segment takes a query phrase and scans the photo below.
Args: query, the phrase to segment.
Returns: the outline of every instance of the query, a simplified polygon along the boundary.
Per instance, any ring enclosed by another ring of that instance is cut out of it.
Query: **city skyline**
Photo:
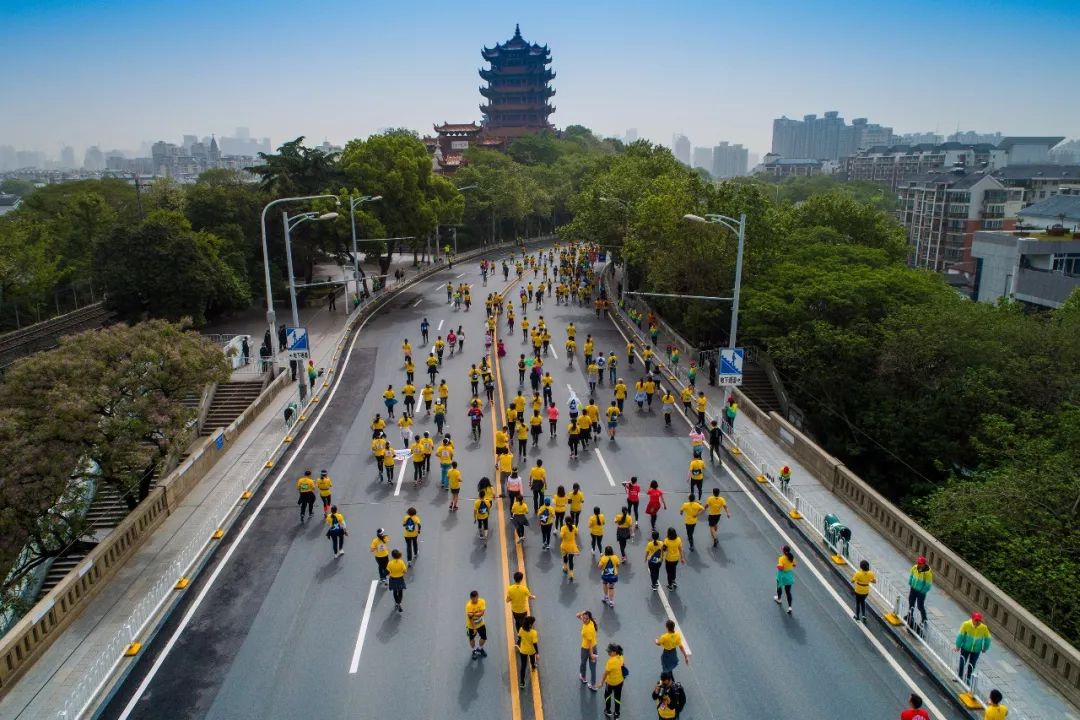
[[[1051,1],[1034,8],[1012,0],[979,4],[982,14],[918,2],[905,10],[925,19],[919,35],[904,37],[905,62],[899,65],[864,28],[890,21],[890,5],[866,5],[855,18],[836,14],[820,1],[767,8],[680,2],[656,18],[640,3],[615,16],[609,8],[575,5],[573,27],[560,20],[559,7],[494,9],[477,18],[441,17],[439,32],[416,33],[417,6],[360,8],[341,2],[317,2],[310,12],[334,21],[317,25],[318,43],[264,41],[298,34],[285,3],[233,2],[213,4],[197,0],[183,9],[223,28],[222,40],[193,47],[184,33],[155,35],[154,48],[100,39],[180,19],[177,13],[159,5],[118,2],[106,7],[86,7],[67,1],[7,7],[0,61],[12,68],[33,55],[34,73],[16,74],[7,83],[5,111],[0,117],[0,143],[57,157],[63,145],[73,146],[77,158],[91,144],[107,150],[163,139],[173,142],[193,129],[250,126],[277,145],[296,136],[337,144],[393,126],[430,134],[433,123],[480,120],[477,69],[484,65],[479,49],[510,39],[518,22],[527,41],[551,47],[556,127],[582,123],[603,135],[621,136],[632,126],[643,139],[669,146],[673,133],[685,134],[696,146],[711,146],[724,139],[763,155],[771,146],[772,119],[836,109],[846,118],[868,117],[901,133],[950,134],[958,129],[1009,135],[1080,135],[1080,100],[1059,92],[1070,71],[1033,53],[1002,53],[995,47],[1027,32],[1039,35],[1042,48],[1065,42],[1080,10],[1072,4]],[[979,66],[981,78],[1000,78],[1003,99],[1019,77],[1024,102],[982,102],[928,71],[939,62],[936,45]],[[817,29],[846,39],[840,51],[818,41]],[[712,30],[721,22],[741,28],[719,43]],[[334,72],[349,74],[348,93]]]

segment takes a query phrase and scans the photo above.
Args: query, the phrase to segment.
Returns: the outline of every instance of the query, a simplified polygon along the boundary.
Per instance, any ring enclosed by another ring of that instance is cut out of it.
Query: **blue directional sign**
[[[720,365],[718,377],[718,383],[721,385],[741,385],[743,376],[744,348],[724,348],[720,350]]]
[[[286,327],[286,348],[290,359],[296,359],[301,360],[308,359],[310,350],[308,334],[306,328],[298,327]]]

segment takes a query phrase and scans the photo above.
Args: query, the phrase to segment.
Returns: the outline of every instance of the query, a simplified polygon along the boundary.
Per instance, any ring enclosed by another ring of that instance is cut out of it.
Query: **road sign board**
[[[718,383],[721,385],[741,385],[743,376],[744,348],[722,348],[720,351],[720,367],[718,375]]]
[[[289,359],[298,360],[307,360],[310,356],[309,340],[306,328],[298,327],[286,327],[286,346]]]

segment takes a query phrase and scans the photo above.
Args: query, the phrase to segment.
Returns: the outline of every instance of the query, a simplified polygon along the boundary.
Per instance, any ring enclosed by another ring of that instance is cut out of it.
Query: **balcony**
[[[1048,307],[1060,307],[1074,290],[1080,286],[1080,277],[1056,272],[1026,268],[1021,268],[1017,274],[1013,294],[1016,299]]]

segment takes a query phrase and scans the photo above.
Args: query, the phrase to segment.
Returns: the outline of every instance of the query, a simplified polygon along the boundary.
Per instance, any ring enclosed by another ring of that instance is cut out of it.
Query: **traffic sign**
[[[310,356],[309,340],[306,328],[298,327],[286,327],[286,345],[289,359],[296,360],[307,360]]]
[[[744,348],[722,348],[720,351],[720,367],[718,375],[718,383],[721,385],[732,385],[737,386],[742,384],[743,375]]]

